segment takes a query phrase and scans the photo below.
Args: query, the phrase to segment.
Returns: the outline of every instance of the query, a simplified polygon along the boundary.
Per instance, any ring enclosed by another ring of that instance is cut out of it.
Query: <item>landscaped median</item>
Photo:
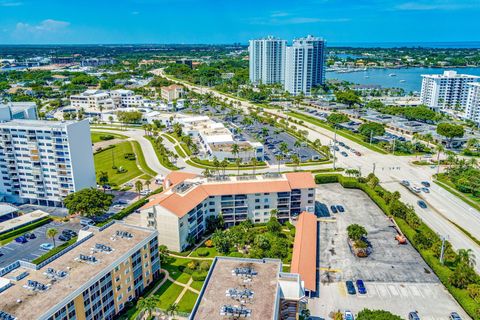
[[[156,140],[155,138],[151,136],[145,135],[144,137],[150,141],[154,149],[158,159],[162,166],[163,166],[168,169],[173,170],[178,170],[179,168],[172,163],[169,158],[170,152],[171,151],[167,150],[160,140]],[[156,138],[159,139],[160,137]]]
[[[467,250],[454,251],[449,242],[445,244],[444,265],[439,260],[442,242],[439,236],[424,223],[416,214],[413,208],[400,201],[400,194],[396,192],[392,193],[378,185],[378,180],[374,175],[370,175],[366,178],[348,178],[338,174],[319,174],[315,176],[316,184],[331,183],[339,183],[345,188],[359,189],[365,192],[379,207],[387,216],[394,218],[401,230],[448,290],[467,313],[474,319],[480,319],[480,304],[476,301],[480,296],[480,277],[474,272],[472,258]]]
[[[369,149],[382,154],[388,154],[385,150],[372,144],[370,144],[364,141],[363,137],[342,129],[337,129],[337,134],[352,141],[361,145]],[[286,115],[304,121],[333,132],[334,128],[329,124],[316,118],[295,112],[286,112]]]

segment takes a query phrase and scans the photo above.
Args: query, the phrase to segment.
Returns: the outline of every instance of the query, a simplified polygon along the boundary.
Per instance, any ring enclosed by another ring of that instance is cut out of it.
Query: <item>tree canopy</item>
[[[349,119],[347,115],[340,113],[331,113],[329,116],[328,114],[327,121],[330,123],[335,125],[340,123],[344,123],[349,121]]]
[[[367,235],[368,234],[366,230],[363,226],[356,224],[352,224],[347,227],[347,229],[348,237],[352,240],[356,241],[361,239],[362,237]]]
[[[103,214],[108,210],[112,203],[114,196],[103,192],[94,188],[87,188],[70,194],[65,198],[64,203],[70,214],[78,213],[83,216],[88,217],[94,217]]]
[[[351,90],[347,90],[345,91],[339,91],[335,92],[336,100],[341,103],[347,104],[350,108],[351,107],[356,104],[360,104],[361,102],[361,98],[357,95],[355,91]]]
[[[457,125],[449,123],[439,123],[437,127],[436,131],[438,134],[443,136],[450,140],[454,140],[453,139],[458,137],[459,138],[463,137],[465,132],[463,126],[461,125]]]
[[[381,310],[374,310],[364,309],[358,313],[357,318],[359,320],[401,320],[402,318],[387,311]]]
[[[381,136],[385,133],[385,129],[383,125],[379,123],[371,122],[367,122],[369,123],[363,123],[363,124],[359,126],[359,133],[366,137],[375,136]]]

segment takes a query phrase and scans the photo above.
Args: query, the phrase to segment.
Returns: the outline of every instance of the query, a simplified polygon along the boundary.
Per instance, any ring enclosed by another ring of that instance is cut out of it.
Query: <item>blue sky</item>
[[[0,0],[0,44],[117,43],[220,43],[245,42],[249,39],[271,34],[288,40],[308,34],[325,37],[330,43],[375,42],[429,42],[480,41],[478,22],[480,15],[480,0],[196,0]]]

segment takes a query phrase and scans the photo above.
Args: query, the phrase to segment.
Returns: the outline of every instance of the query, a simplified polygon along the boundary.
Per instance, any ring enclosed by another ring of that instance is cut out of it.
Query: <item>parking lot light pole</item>
[[[335,125],[334,133],[333,150],[333,168],[335,171],[336,167],[336,130],[337,130]]]

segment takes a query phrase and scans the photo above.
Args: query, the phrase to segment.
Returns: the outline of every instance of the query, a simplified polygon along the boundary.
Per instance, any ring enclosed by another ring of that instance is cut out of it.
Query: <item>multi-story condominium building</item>
[[[189,173],[173,172],[164,179],[164,191],[160,194],[151,197],[149,202],[141,208],[141,225],[156,228],[159,232],[159,242],[174,251],[182,251],[188,246],[188,242],[192,237],[196,239],[200,238],[206,228],[206,217],[222,215],[226,227],[230,227],[248,219],[255,223],[267,222],[274,210],[279,221],[284,222],[297,217],[303,211],[314,212],[315,198],[315,183],[311,174],[306,172],[300,172],[281,174],[266,174],[262,176],[247,176],[206,178]]]
[[[468,94],[467,83],[477,82],[480,77],[471,75],[459,74],[455,71],[444,71],[444,74],[438,74],[422,75],[421,102],[423,104],[434,110],[442,112],[452,108],[462,108],[466,106]]]
[[[80,65],[83,67],[97,67],[102,66],[115,64],[116,62],[116,60],[111,58],[87,58],[81,60]]]
[[[244,162],[250,162],[252,158],[256,158],[259,162],[264,160],[264,147],[260,142],[250,141],[239,141],[235,140],[232,132],[221,123],[213,121],[207,116],[193,116],[191,117],[177,117],[174,121],[182,125],[183,132],[192,137],[199,147],[200,154],[203,154],[205,159],[213,160],[215,158],[220,161],[224,160],[235,161],[238,157]],[[237,144],[239,150],[239,154],[233,153],[233,145]]]
[[[9,102],[6,104],[0,104],[0,121],[9,121],[15,119],[24,119],[37,120],[37,108],[35,102]]]
[[[86,110],[110,110],[119,108],[140,107],[143,105],[143,97],[137,95],[131,90],[118,89],[118,90],[107,91],[101,90],[88,90],[78,95],[74,95],[70,96],[71,107],[82,108]]]
[[[252,259],[221,257],[216,257],[213,261],[207,277],[196,303],[190,315],[189,320],[201,320],[208,319],[212,320],[235,319],[292,320],[298,319],[299,314],[305,309],[307,301],[304,290],[302,280],[299,274],[282,272],[282,262],[277,259]]]
[[[87,230],[80,230],[79,240],[74,245],[49,259],[39,265],[18,261],[0,271],[0,314],[2,319],[72,320],[77,319],[93,320],[98,319],[112,319],[122,310],[128,302],[139,298],[144,291],[160,274],[157,231],[116,222],[104,228],[91,227]]]
[[[12,120],[12,121],[0,123],[0,195],[6,202],[27,202],[44,205],[55,206],[62,206],[62,200],[69,194],[84,188],[94,187],[96,184],[89,124],[88,120],[78,121],[57,122],[34,120]]]
[[[285,63],[286,41],[269,36],[270,37],[254,40],[250,40],[249,45],[249,70],[250,82],[258,84],[270,84],[279,83],[283,84],[285,79],[284,73]]]
[[[161,87],[161,98],[166,101],[169,102],[179,99],[183,96],[184,92],[184,90],[183,86],[182,86],[174,84],[165,87]]]
[[[468,92],[465,113],[465,118],[474,122],[478,125],[480,125],[480,81],[475,83],[471,83],[467,84],[468,88]]]
[[[323,85],[325,81],[325,41],[320,38],[313,37],[309,35],[305,38],[295,39],[292,46],[288,47],[286,53],[285,78],[285,90],[289,92],[293,95],[297,95],[301,93],[307,95],[311,95],[311,89],[316,86]]]

